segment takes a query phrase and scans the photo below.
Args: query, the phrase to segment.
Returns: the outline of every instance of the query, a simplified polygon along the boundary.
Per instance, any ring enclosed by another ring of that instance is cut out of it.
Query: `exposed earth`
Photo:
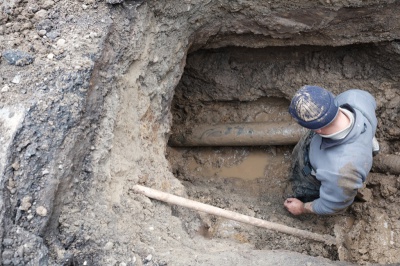
[[[0,0],[0,169],[1,173],[0,214],[1,265],[327,265],[400,265],[400,166],[399,80],[400,54],[400,21],[396,19],[400,11],[400,3],[396,1],[305,1],[219,1],[38,0]],[[306,84],[320,85],[337,94],[351,88],[365,89],[376,98],[378,123],[377,136],[381,148],[359,199],[342,214],[334,216],[293,216],[282,207],[287,193],[287,179],[294,143],[257,145],[181,146],[171,145],[171,139],[192,133],[198,125],[239,124],[254,123],[270,125],[293,122],[287,112],[289,101],[296,90]],[[135,184],[142,185],[242,214],[316,233],[334,236],[341,245],[331,245],[242,223],[154,200],[133,191]]]

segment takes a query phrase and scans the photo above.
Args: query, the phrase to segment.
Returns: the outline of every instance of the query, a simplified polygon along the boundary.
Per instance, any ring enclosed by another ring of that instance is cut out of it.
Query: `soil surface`
[[[217,1],[65,0],[0,0],[0,237],[1,245],[0,260],[2,265],[308,265],[394,264],[400,263],[399,165],[400,132],[399,113],[400,22],[394,19],[400,11],[398,1],[250,1]],[[293,144],[277,145],[198,147],[178,147],[168,145],[170,137],[190,132],[199,124],[259,123],[292,122],[286,110],[293,93],[305,84],[321,85],[337,94],[350,88],[366,89],[376,98],[378,122],[377,136],[381,149],[362,192],[364,201],[355,202],[345,213],[330,217],[309,216],[293,217],[282,207],[286,195],[287,177]],[[309,231],[338,237],[342,244],[339,248],[170,205],[136,193],[131,189],[136,183],[243,214]]]

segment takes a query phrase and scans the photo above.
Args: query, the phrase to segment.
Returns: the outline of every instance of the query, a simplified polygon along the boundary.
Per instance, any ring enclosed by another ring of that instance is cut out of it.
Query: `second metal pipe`
[[[184,133],[175,134],[170,137],[169,144],[172,146],[248,146],[271,145],[293,145],[297,143],[302,135],[308,130],[303,128],[294,122],[271,122],[269,123],[244,123],[228,124],[206,125],[199,125],[190,130],[188,130]]]

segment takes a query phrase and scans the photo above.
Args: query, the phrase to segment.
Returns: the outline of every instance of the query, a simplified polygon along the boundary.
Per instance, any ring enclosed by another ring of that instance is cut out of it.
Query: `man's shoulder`
[[[365,98],[374,103],[375,103],[375,100],[372,94],[367,91],[359,89],[350,89],[343,92],[336,96],[336,98],[339,102],[344,100],[345,101],[351,101],[356,99],[359,97]],[[347,102],[342,102],[345,103]]]
[[[377,105],[374,97],[368,92],[363,90],[357,89],[352,89],[339,94],[336,98],[339,105],[347,104],[361,112],[363,116],[365,116],[373,127],[374,134],[377,125],[377,121],[375,112]]]

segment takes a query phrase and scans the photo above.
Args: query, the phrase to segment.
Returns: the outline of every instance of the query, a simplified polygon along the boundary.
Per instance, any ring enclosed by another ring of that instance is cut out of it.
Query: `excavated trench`
[[[396,19],[400,9],[399,1],[370,0],[322,1],[226,1],[173,1],[111,0],[53,1],[13,0],[0,3],[0,106],[0,145],[0,168],[2,172],[0,196],[0,260],[3,265],[345,265],[350,261],[361,265],[400,263],[400,164],[399,81],[400,57],[400,22]],[[321,217],[310,215],[294,217],[283,208],[292,150],[300,132],[286,112],[289,101],[296,90],[306,84],[320,85],[337,94],[351,88],[367,89],[377,99],[378,137],[382,153],[374,158],[373,168],[362,191],[364,201],[355,202],[346,212],[336,216]],[[257,227],[152,200],[134,190],[138,184],[168,192],[246,215],[316,233],[339,236],[343,245],[340,249],[310,240]]]
[[[304,84],[313,84],[328,88],[336,94],[351,88],[359,88],[371,92],[376,98],[378,105],[377,113],[379,121],[377,136],[381,146],[381,153],[394,154],[399,144],[393,125],[398,108],[393,101],[399,98],[398,93],[388,89],[397,86],[398,75],[387,64],[398,64],[398,59],[391,56],[391,45],[382,43],[336,47],[301,46],[297,47],[270,47],[259,49],[228,47],[212,50],[199,50],[188,55],[184,73],[175,91],[172,107],[173,121],[167,154],[174,174],[184,185],[190,198],[208,204],[262,219],[322,234],[336,235],[345,245],[340,251],[335,247],[201,213],[201,226],[182,214],[181,219],[185,221],[187,231],[192,234],[200,234],[207,238],[226,238],[242,243],[250,243],[257,249],[284,249],[335,260],[339,259],[362,264],[369,263],[392,263],[400,261],[400,257],[395,251],[399,246],[400,235],[398,217],[399,213],[396,209],[398,181],[396,175],[392,175],[389,170],[383,171],[375,164],[363,191],[367,201],[356,201],[345,213],[335,216],[319,217],[312,215],[293,217],[283,207],[283,201],[290,191],[286,190],[288,173],[291,161],[291,151],[301,132],[295,127],[287,111],[291,95]],[[259,127],[257,132],[246,130],[255,126]],[[290,133],[283,131],[281,127],[287,127]],[[245,138],[253,134],[257,139]]]

